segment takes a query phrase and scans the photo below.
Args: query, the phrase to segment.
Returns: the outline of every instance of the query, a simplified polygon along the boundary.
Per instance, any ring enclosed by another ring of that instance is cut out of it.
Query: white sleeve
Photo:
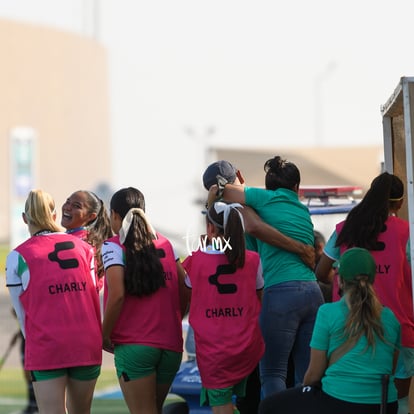
[[[8,288],[13,308],[14,308],[23,336],[25,336],[24,321],[25,323],[25,313],[20,300],[20,296],[27,287],[29,282],[30,276],[27,266],[20,266],[21,275],[19,272],[19,262],[25,263],[23,257],[16,251],[11,251],[7,257],[6,262],[6,285]]]
[[[259,262],[258,270],[257,268],[256,285],[256,290],[260,290],[264,288],[264,285],[263,272],[261,260]]]
[[[186,287],[191,288],[192,288],[191,281],[187,273],[186,274],[184,281]]]
[[[111,266],[115,265],[119,265],[123,266],[125,265],[124,258],[124,253],[122,247],[116,243],[105,241],[101,248],[102,260],[105,270]]]
[[[180,261],[180,258],[176,251],[174,247],[173,248],[173,252],[175,259],[176,263],[179,259]]]
[[[96,266],[96,262],[94,254],[92,254],[90,265],[90,273],[92,280],[93,283],[96,287],[97,281]]]
[[[21,276],[19,273],[19,267],[20,255],[17,251],[13,250],[8,255],[6,259],[6,286],[10,287],[13,286],[18,286],[18,285],[22,286],[23,282]]]

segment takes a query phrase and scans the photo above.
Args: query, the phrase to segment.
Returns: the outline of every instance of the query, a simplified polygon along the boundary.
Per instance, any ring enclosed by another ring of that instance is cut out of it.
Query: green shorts
[[[172,382],[179,368],[182,358],[182,353],[141,345],[131,344],[125,345],[115,345],[114,354],[114,360],[118,378],[122,376],[125,382],[145,377],[150,375],[156,372],[156,381],[160,384],[166,384]]]
[[[218,389],[207,389],[204,387],[201,388],[200,399],[200,406],[219,406],[227,404],[232,402],[233,395],[240,397],[244,397],[246,392],[247,377],[235,385],[229,387]]]
[[[65,368],[58,369],[44,370],[36,370],[31,372],[32,381],[43,381],[57,378],[62,377],[66,375],[70,378],[82,381],[88,381],[96,379],[100,374],[101,369],[101,365],[93,365],[91,366],[85,366]]]

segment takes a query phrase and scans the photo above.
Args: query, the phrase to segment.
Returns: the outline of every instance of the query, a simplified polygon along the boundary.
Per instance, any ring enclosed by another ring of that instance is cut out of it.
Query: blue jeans
[[[262,308],[260,318],[260,323],[265,343],[265,353],[260,362],[260,376],[262,387],[262,396],[266,397],[275,392],[280,391],[286,388],[286,379],[289,356],[292,352],[295,369],[296,382],[301,383],[308,366],[310,357],[310,343],[317,311],[319,307],[324,301],[321,291],[316,281],[292,281],[271,286],[264,290]]]

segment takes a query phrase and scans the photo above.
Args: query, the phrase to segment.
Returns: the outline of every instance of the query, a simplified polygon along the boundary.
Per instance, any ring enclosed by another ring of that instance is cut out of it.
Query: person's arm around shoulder
[[[244,218],[246,232],[254,237],[266,243],[299,255],[302,261],[308,266],[313,269],[315,265],[315,256],[314,247],[310,245],[306,245],[283,234],[275,228],[264,222],[251,207],[246,206],[241,210]],[[218,194],[219,189],[217,185],[213,185],[209,190],[208,203],[209,207],[217,198],[222,196],[226,201],[235,202],[242,204],[246,202],[244,189],[241,185],[226,184],[222,194]]]
[[[209,189],[207,203],[207,209],[216,201],[223,199],[227,201],[236,203],[245,204],[245,198],[244,187],[239,185],[231,184],[227,184],[222,188],[220,190],[218,185],[214,184]]]
[[[245,206],[241,211],[243,215],[246,232],[252,236],[264,242],[298,255],[304,263],[312,269],[315,267],[315,250],[313,246],[304,244],[283,234],[275,228],[263,221],[259,216],[252,208]]]

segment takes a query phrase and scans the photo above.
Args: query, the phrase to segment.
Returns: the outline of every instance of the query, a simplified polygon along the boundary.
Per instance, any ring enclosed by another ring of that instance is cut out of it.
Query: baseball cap
[[[359,275],[367,275],[370,283],[374,282],[376,274],[376,265],[373,257],[367,249],[355,247],[345,251],[341,257],[333,265],[333,267],[337,268],[339,275],[345,280],[352,281]]]
[[[217,184],[217,177],[218,175],[222,177],[230,183],[234,182],[236,178],[237,169],[229,162],[224,160],[220,160],[209,165],[205,171],[202,178],[203,180],[203,185],[207,191],[212,185]]]

